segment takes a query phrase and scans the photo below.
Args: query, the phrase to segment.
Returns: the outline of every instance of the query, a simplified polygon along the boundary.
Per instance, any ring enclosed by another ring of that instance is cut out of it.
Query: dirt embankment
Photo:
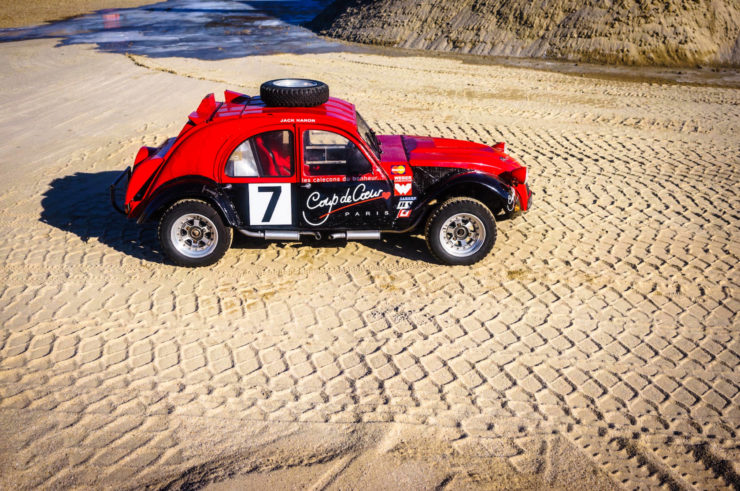
[[[313,20],[309,27],[322,34],[354,42],[397,47],[501,56],[549,58],[602,63],[636,65],[689,66],[700,64],[740,66],[740,3],[736,0],[495,0],[440,0],[428,2],[413,0],[337,0]]]

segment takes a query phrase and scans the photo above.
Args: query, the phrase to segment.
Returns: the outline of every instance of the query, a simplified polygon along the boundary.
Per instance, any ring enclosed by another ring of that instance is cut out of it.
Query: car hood
[[[393,164],[406,163],[414,167],[435,167],[458,168],[480,171],[496,175],[521,166],[518,162],[499,149],[482,144],[462,140],[404,135],[387,136],[383,135],[379,137],[383,152],[382,155],[384,163]]]

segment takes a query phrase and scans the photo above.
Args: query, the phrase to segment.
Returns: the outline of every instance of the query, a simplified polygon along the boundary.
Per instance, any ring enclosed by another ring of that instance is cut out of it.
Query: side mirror
[[[367,174],[372,172],[372,165],[364,156],[356,145],[350,144],[347,149],[347,171],[348,175],[357,176]]]

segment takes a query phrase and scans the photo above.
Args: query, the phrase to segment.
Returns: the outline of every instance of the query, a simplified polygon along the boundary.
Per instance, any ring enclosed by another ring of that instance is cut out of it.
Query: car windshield
[[[370,147],[373,151],[379,160],[382,152],[381,146],[374,131],[373,131],[359,113],[360,112],[356,112],[357,127],[359,134]]]

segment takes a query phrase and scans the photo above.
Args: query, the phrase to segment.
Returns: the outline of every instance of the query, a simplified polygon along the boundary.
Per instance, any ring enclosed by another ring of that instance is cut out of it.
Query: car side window
[[[242,142],[234,151],[228,159],[225,169],[226,175],[232,177],[288,177],[293,175],[294,163],[293,133],[288,130],[279,130],[258,134]]]
[[[360,153],[355,144],[345,137],[333,132],[321,130],[305,130],[303,136],[305,169],[308,175],[318,176],[339,175],[348,175],[348,160],[354,154]]]

